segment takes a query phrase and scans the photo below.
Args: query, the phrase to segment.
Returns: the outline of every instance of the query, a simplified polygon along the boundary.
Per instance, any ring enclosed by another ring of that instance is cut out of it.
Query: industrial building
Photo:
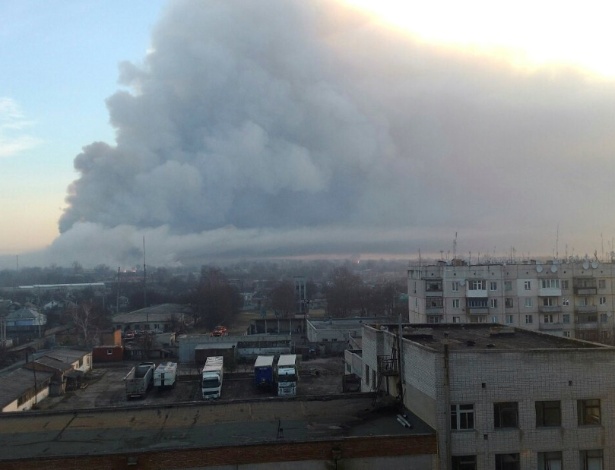
[[[610,444],[615,437],[615,347],[499,325],[479,324],[393,324],[365,325],[363,335],[361,356],[363,362],[362,391],[374,391],[396,397],[412,412],[437,431],[440,470],[600,469],[615,468],[615,449]]]

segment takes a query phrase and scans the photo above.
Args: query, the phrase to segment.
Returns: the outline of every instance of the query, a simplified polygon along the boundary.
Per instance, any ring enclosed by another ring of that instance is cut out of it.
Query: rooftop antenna
[[[144,290],[143,294],[144,298],[144,303],[143,305],[145,309],[147,306],[147,301],[146,280],[146,272],[145,251],[145,236],[143,236],[143,286]]]
[[[601,257],[603,261],[605,260],[604,255],[604,240],[602,232],[601,234],[601,248],[602,254],[601,252]]]
[[[456,257],[457,241],[457,232],[455,232],[455,235],[453,243],[453,261]]]
[[[555,257],[555,259],[558,259],[559,257],[558,251],[559,233],[559,223],[557,224],[556,239]]]

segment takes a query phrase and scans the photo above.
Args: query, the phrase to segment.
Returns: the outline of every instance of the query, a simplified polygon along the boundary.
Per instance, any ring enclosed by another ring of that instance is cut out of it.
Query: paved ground
[[[137,406],[201,401],[197,369],[179,364],[178,370],[180,379],[174,388],[161,391],[152,388],[144,399],[126,399],[123,379],[133,365],[129,363],[125,363],[120,366],[97,366],[87,378],[87,388],[67,393],[61,397],[50,397],[38,404],[40,410],[69,410],[124,406]],[[343,361],[341,357],[311,359],[301,364],[298,386],[298,396],[304,397],[337,394],[342,392]],[[244,366],[236,372],[225,374],[222,395],[222,401],[229,401],[257,398],[276,397],[274,392],[269,393],[257,390],[253,385],[250,367]]]

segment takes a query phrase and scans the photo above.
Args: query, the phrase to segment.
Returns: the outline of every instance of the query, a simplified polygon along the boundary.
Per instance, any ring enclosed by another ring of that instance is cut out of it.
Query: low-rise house
[[[93,363],[92,358],[92,352],[65,348],[57,349],[45,353],[44,357],[52,358],[65,363],[70,364],[73,369],[86,373],[91,371]]]
[[[52,375],[49,385],[49,396],[58,396],[64,394],[66,390],[77,389],[84,372],[74,369],[71,364],[48,356],[43,356],[31,362],[25,363],[24,368],[33,371],[51,373]]]
[[[178,327],[184,324],[184,319],[187,313],[186,307],[178,304],[163,304],[145,308],[127,313],[122,313],[114,315],[112,320],[115,328],[124,332],[131,331],[148,331],[163,332],[176,331]]]
[[[31,335],[39,336],[47,322],[47,316],[30,307],[24,307],[11,312],[5,317],[6,328],[8,333]]]
[[[92,354],[93,361],[98,363],[103,362],[121,362],[124,357],[124,348],[122,340],[122,333],[120,330],[116,330],[110,333],[105,333],[100,336],[99,344],[93,347]]]
[[[30,370],[23,368],[19,368],[0,377],[0,410],[3,412],[10,412],[28,410],[32,408],[38,403],[46,398],[49,394],[49,386],[53,373],[44,371]]]

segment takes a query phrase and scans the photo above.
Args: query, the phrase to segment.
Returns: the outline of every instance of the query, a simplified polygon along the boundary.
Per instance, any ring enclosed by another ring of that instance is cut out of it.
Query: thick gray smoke
[[[494,248],[549,249],[540,232],[551,240],[557,224],[565,225],[569,214],[586,224],[596,216],[586,203],[611,187],[613,145],[611,134],[614,105],[612,83],[600,87],[573,70],[539,70],[523,74],[496,60],[429,46],[371,23],[369,19],[331,0],[212,0],[172,2],[152,35],[152,50],[141,64],[121,64],[120,83],[125,87],[106,101],[117,137],[115,144],[91,143],[74,161],[80,176],[70,187],[67,208],[60,221],[61,234],[48,253],[97,262],[131,262],[144,234],[152,245],[152,263],[186,262],[194,257],[295,255],[370,252],[414,255],[417,250],[447,250],[457,230],[480,251]],[[582,199],[571,187],[584,187]]]

